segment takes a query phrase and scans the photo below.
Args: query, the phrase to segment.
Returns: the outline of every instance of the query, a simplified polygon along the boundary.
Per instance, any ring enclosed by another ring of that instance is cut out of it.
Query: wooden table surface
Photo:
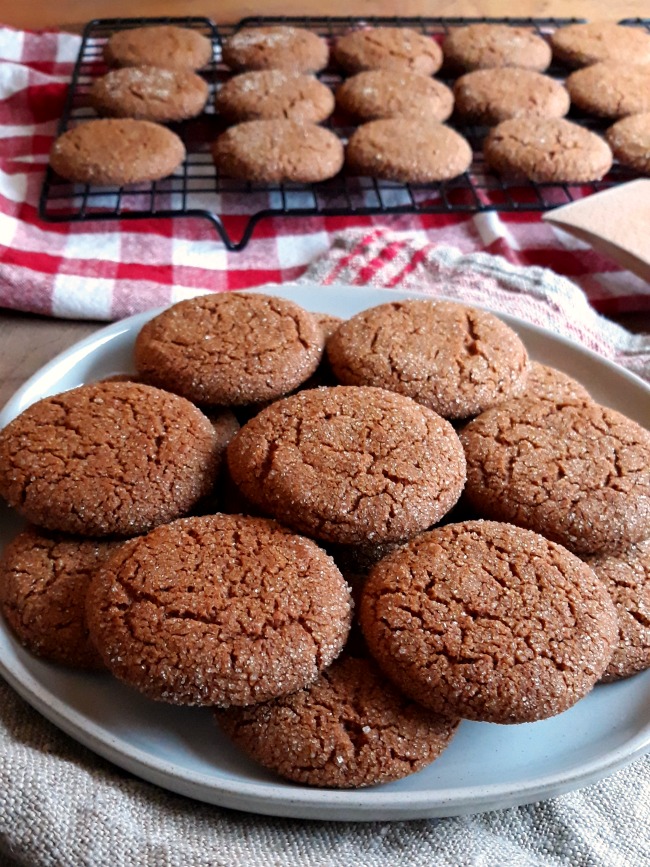
[[[21,3],[0,0],[0,22],[27,29],[56,26],[78,30],[90,19],[104,17],[141,17],[191,15],[209,16],[218,22],[231,22],[252,14],[277,15],[395,15],[396,3],[384,0],[295,0],[215,0],[208,2],[201,0],[132,0],[32,0]],[[4,404],[21,383],[56,354],[100,327],[100,323],[79,322],[47,319],[3,310],[0,314],[0,407]],[[401,0],[398,13],[403,16],[417,15],[466,17],[479,16],[583,17],[590,19],[617,19],[650,16],[650,0],[522,0],[473,0]],[[618,318],[621,323],[635,330],[650,330],[650,315],[628,316]]]

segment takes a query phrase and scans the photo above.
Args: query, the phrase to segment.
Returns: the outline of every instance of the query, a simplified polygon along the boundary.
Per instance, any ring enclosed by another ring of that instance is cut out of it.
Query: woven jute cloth
[[[281,819],[231,811],[171,794],[134,777],[88,751],[49,723],[0,681],[0,864],[30,867],[151,865],[169,867],[287,867],[359,865],[366,867],[419,867],[518,867],[550,865],[573,867],[646,867],[650,862],[650,761],[646,755],[589,787],[539,803],[460,817],[430,820],[362,823]],[[579,287],[543,268],[521,268],[483,253],[463,255],[456,250],[375,230],[343,233],[335,238],[330,252],[313,263],[304,278],[310,282],[406,287],[435,296],[444,295],[516,315],[576,340],[650,380],[650,338],[632,334],[595,314]]]

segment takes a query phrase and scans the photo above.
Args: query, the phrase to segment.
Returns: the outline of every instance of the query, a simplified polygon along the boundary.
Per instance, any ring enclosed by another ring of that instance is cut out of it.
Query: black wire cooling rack
[[[155,24],[174,24],[202,32],[213,42],[213,61],[202,71],[212,91],[207,108],[201,117],[172,126],[186,145],[187,158],[174,176],[151,183],[121,187],[100,187],[68,183],[47,168],[39,203],[40,218],[54,223],[117,219],[124,220],[177,216],[208,218],[229,250],[244,249],[260,219],[279,216],[308,217],[316,216],[474,213],[495,210],[506,212],[545,211],[636,177],[634,173],[616,164],[603,180],[588,184],[540,184],[503,179],[489,172],[484,163],[481,147],[487,128],[457,124],[452,117],[450,124],[465,136],[473,147],[474,159],[468,172],[452,181],[424,185],[406,184],[344,174],[318,184],[255,184],[219,177],[210,156],[210,144],[224,128],[213,109],[214,95],[230,73],[221,62],[222,41],[242,27],[283,24],[306,28],[332,41],[339,35],[358,26],[407,26],[441,40],[450,28],[476,22],[502,23],[530,28],[546,37],[557,28],[581,19],[523,18],[273,17],[249,17],[232,26],[218,25],[206,17],[129,18],[93,20],[86,26],[57,134],[96,116],[86,102],[91,80],[106,72],[102,49],[110,35],[120,30]],[[353,129],[334,114],[327,124],[344,142]],[[596,131],[604,130],[606,123],[572,113],[568,117]],[[329,68],[318,76],[333,89],[342,81],[342,74]],[[650,30],[650,19],[627,19],[621,23]],[[547,73],[562,80],[568,71],[553,66]]]

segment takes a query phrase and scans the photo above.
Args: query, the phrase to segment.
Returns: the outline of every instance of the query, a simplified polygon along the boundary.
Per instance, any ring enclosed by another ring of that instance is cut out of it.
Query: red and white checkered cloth
[[[0,26],[0,306],[65,318],[112,320],[205,291],[223,291],[297,279],[312,260],[330,250],[333,236],[348,228],[387,226],[419,255],[422,245],[449,245],[462,253],[481,252],[497,254],[513,265],[547,267],[579,284],[594,308],[606,313],[650,309],[650,286],[566,234],[541,221],[539,214],[420,215],[416,216],[336,218],[277,218],[262,220],[244,252],[228,252],[207,220],[193,218],[46,224],[37,216],[37,204],[48,156],[81,39],[72,34],[23,32]],[[220,214],[229,233],[238,236],[245,217],[235,201],[231,212]],[[390,245],[385,255],[392,255],[395,247]]]

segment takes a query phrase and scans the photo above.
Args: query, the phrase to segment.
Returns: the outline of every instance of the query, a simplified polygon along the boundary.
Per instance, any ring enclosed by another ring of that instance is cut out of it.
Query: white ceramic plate
[[[218,805],[277,816],[339,820],[409,819],[455,815],[528,803],[553,796],[598,780],[650,748],[650,671],[623,682],[597,687],[571,710],[548,720],[514,727],[463,721],[451,746],[429,768],[398,782],[361,790],[335,791],[302,787],[280,780],[240,755],[218,732],[209,709],[178,708],[151,702],[105,674],[82,674],[38,661],[20,647],[0,621],[0,672],[29,703],[76,740],[132,773],[172,791]],[[26,383],[0,412],[0,427],[40,397],[118,372],[131,371],[131,350],[136,332],[153,313],[146,313],[104,328],[54,359]],[[585,384],[596,399],[647,425],[650,390],[640,379],[572,343],[519,320],[502,316],[520,334],[533,358],[561,368]],[[264,289],[294,299],[310,310],[349,316],[365,307],[410,296],[406,293],[349,287],[290,286]],[[5,508],[0,528],[2,544],[15,534],[19,521]]]

